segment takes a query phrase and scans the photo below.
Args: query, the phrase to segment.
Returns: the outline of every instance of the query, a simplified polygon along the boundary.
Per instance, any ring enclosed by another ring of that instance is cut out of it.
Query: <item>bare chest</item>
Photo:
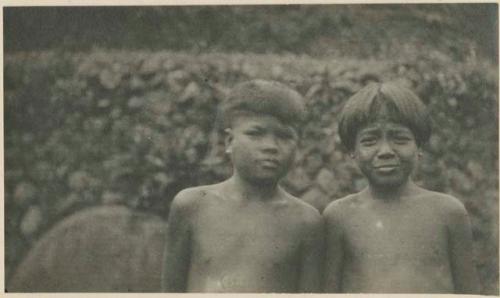
[[[295,259],[299,251],[301,240],[297,228],[289,218],[270,212],[261,212],[257,210],[250,210],[250,212],[243,212],[227,209],[219,209],[216,213],[209,210],[198,217],[193,230],[193,257],[207,264],[225,264],[243,262],[250,262],[254,264],[274,264],[287,263]]]
[[[389,265],[396,263],[435,263],[447,258],[447,235],[446,227],[441,219],[431,214],[425,214],[413,211],[400,214],[396,214],[360,213],[349,219],[346,229],[345,237],[348,254],[354,259],[360,261],[382,263]]]

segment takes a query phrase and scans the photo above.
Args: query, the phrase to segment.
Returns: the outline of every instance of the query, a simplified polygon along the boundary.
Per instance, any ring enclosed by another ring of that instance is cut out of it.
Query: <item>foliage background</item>
[[[343,103],[348,97],[370,81],[399,80],[417,92],[432,112],[434,132],[415,177],[418,183],[428,188],[453,194],[464,203],[471,217],[475,243],[474,247],[484,293],[498,295],[498,109],[497,4],[449,4],[445,5],[375,5],[178,7],[96,8],[4,8],[5,54],[4,58],[5,196],[5,255],[7,280],[32,245],[53,225],[76,211],[96,205],[123,205],[167,218],[170,200],[181,188],[220,181],[231,173],[217,134],[212,131],[217,103],[234,83],[253,78],[275,79],[292,86],[305,96],[309,112],[295,168],[283,183],[289,191],[321,209],[330,201],[362,188],[365,183],[358,171],[342,152],[336,129],[336,120]]]

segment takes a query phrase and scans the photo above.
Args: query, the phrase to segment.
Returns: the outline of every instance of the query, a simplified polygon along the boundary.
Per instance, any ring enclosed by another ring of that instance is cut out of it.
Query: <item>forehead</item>
[[[294,126],[291,125],[284,122],[278,118],[274,116],[270,115],[257,114],[251,113],[242,113],[234,117],[232,123],[232,128],[235,129],[242,128],[259,127],[268,128],[283,129],[287,129],[296,130]]]
[[[369,123],[359,130],[358,134],[370,133],[383,132],[383,131],[388,132],[397,132],[412,133],[411,129],[407,126],[401,123],[395,122],[388,120],[382,119],[378,119],[380,120],[374,121]]]

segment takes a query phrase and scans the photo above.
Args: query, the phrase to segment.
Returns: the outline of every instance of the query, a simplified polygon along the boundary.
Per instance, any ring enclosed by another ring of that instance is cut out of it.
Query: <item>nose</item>
[[[382,141],[380,144],[380,145],[379,149],[377,153],[377,157],[382,159],[391,158],[395,155],[395,154],[392,147],[391,146],[387,141]]]
[[[275,136],[269,135],[263,139],[263,143],[262,147],[263,151],[271,153],[277,153],[278,151],[278,142]]]

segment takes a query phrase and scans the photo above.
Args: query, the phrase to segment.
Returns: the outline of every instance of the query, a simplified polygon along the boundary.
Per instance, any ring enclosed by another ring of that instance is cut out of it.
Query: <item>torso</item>
[[[345,253],[342,286],[343,292],[366,293],[453,293],[453,285],[449,261],[446,223],[440,208],[435,204],[440,198],[432,197],[431,192],[426,194],[410,197],[400,202],[381,202],[359,197],[354,197],[347,201],[342,209],[346,214],[342,218],[344,246]]]
[[[204,190],[204,197],[193,219],[191,263],[188,285],[188,292],[291,292],[296,291],[296,287],[300,257],[300,246],[302,241],[299,210],[294,202],[284,199],[277,202],[244,202],[236,201],[218,194],[216,190]]]

